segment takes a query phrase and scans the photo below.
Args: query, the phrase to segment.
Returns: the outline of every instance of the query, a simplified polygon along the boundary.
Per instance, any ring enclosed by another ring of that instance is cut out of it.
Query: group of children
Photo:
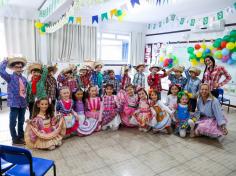
[[[47,67],[40,64],[31,64],[28,70],[31,75],[31,79],[27,85],[27,100],[30,113],[30,118],[27,122],[24,138],[27,146],[32,148],[45,149],[54,149],[62,144],[62,139],[71,136],[86,136],[98,131],[110,129],[113,130],[118,130],[119,126],[123,125],[127,127],[138,127],[140,131],[146,132],[150,130],[154,132],[164,132],[170,134],[172,131],[184,138],[189,129],[190,136],[194,136],[194,128],[197,117],[192,115],[196,108],[197,95],[201,81],[198,77],[201,71],[194,67],[185,70],[186,78],[182,75],[185,67],[177,66],[167,71],[158,65],[154,65],[149,68],[150,74],[147,78],[147,82],[150,87],[148,93],[145,88],[146,80],[144,73],[146,65],[140,64],[134,68],[138,71],[134,76],[132,84],[129,74],[130,67],[124,66],[124,72],[120,81],[116,78],[113,70],[106,71],[106,76],[101,73],[103,65],[100,63],[94,63],[94,66],[85,65],[78,68],[72,65],[70,67],[63,69],[56,79],[54,76],[57,71],[57,65]],[[167,76],[171,83],[169,89],[168,95],[165,103],[162,102],[161,97],[162,86],[161,85],[161,79]]]

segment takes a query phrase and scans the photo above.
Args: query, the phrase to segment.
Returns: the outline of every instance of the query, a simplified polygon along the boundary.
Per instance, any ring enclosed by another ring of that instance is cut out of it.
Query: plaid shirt
[[[181,77],[177,79],[174,74],[170,74],[168,78],[171,82],[171,84],[176,84],[180,86],[182,88],[184,88],[185,84],[186,86],[187,80],[185,77],[181,76]]]
[[[46,91],[48,98],[51,98],[51,100],[56,100],[57,84],[57,82],[55,78],[51,76],[48,76],[47,78],[45,88],[46,86]]]
[[[82,76],[83,75],[77,76],[77,79],[79,87],[84,88],[88,88],[90,84],[90,82],[91,72],[87,72],[86,74]]]
[[[75,78],[69,79],[69,80],[65,78],[61,73],[60,75],[58,75],[57,81],[60,83],[59,88],[63,86],[65,86],[69,87],[69,88],[71,92],[75,92],[78,87],[78,84],[76,79]]]
[[[206,71],[203,76],[203,82],[206,83],[210,84],[211,92],[214,88],[214,83],[219,83],[219,87],[221,87],[228,83],[232,78],[231,77],[231,76],[224,67],[221,66],[217,66],[217,65],[212,69],[207,68]],[[221,82],[220,83],[220,78],[223,76],[225,76],[225,80]]]
[[[119,80],[115,79],[108,79],[106,82],[106,84],[112,84],[114,88],[114,91],[117,93],[120,89],[120,84]]]
[[[102,73],[94,71],[92,71],[91,78],[91,84],[95,86],[97,85],[99,88],[99,89],[102,88],[103,78],[103,77]]]
[[[117,104],[115,100],[115,96],[114,95],[110,96],[105,95],[103,98],[103,106],[104,110],[116,110],[117,106]]]
[[[6,72],[7,62],[8,61],[3,61],[0,65],[0,76],[8,83],[7,86],[7,91],[8,95],[7,99],[7,103],[9,107],[24,108],[28,107],[27,106],[27,101],[25,97],[20,96],[19,91],[19,79],[22,79],[26,91],[27,83],[27,79],[20,74],[20,75],[15,74],[17,73],[9,74]]]
[[[128,75],[124,75],[122,78],[121,85],[121,89],[125,89],[126,86],[130,84],[131,84],[131,79]]]
[[[133,83],[134,86],[139,87],[145,88],[145,77],[144,73],[138,73],[140,72],[136,73],[134,76]]]
[[[162,74],[153,74],[155,75],[150,74],[148,77],[148,81],[147,79],[148,85],[149,85],[151,89],[155,89],[159,92],[162,91],[161,81],[161,77],[162,78],[166,77],[166,73]]]
[[[201,80],[197,77],[194,79],[192,79],[189,73],[189,69],[187,70],[185,70],[185,74],[187,79],[187,82],[184,88],[184,90],[185,90],[189,93],[190,93],[195,97],[196,97],[199,90],[200,84],[201,84]]]

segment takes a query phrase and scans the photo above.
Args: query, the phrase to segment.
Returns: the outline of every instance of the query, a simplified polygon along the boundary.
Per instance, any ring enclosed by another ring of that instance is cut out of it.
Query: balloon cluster
[[[164,45],[163,45],[160,50],[159,64],[164,67],[168,68],[172,68],[173,66],[177,65],[179,61],[178,62],[178,58],[174,55],[173,54],[173,47],[169,45],[168,46]]]
[[[212,51],[213,47],[211,47],[207,46],[204,42],[203,44],[195,44],[195,46],[193,47],[189,47],[188,46],[187,51],[189,55],[189,60],[192,66],[196,66],[202,64],[204,64],[204,60],[208,55],[212,55]]]
[[[45,24],[38,21],[36,22],[35,23],[35,27],[39,30],[40,34],[44,34],[46,31],[46,27],[50,26],[46,23]]]
[[[213,46],[215,48],[214,57],[218,59],[221,59],[222,62],[231,65],[235,63],[236,63],[236,30],[232,30],[229,35],[225,35],[223,38],[219,38],[214,41]]]

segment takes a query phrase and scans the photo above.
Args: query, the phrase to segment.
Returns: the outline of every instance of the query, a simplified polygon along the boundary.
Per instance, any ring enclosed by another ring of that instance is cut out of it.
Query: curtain
[[[85,26],[81,26],[69,24],[70,25],[65,25],[64,27],[53,33],[47,35],[48,51],[48,59],[49,59],[51,63],[60,61],[61,62],[69,62],[73,61],[80,62],[84,62],[84,60],[89,60],[94,59],[96,58],[97,40],[97,28],[95,27]]]
[[[5,17],[4,20],[4,27],[6,43],[6,49],[7,55],[10,55],[21,54],[26,57],[28,61],[37,61],[39,58],[39,54],[36,58],[36,47],[39,45],[36,45],[35,34],[36,32],[34,26],[34,21],[32,20],[23,19],[9,18]]]
[[[143,33],[139,32],[131,32],[131,41],[130,64],[135,66],[136,65],[140,63],[144,63],[144,58],[145,42],[145,37]]]

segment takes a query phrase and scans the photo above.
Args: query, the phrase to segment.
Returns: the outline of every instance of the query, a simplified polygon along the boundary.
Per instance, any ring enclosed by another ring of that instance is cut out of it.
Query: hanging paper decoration
[[[121,15],[117,17],[119,22],[123,21],[124,16],[126,16],[126,12],[122,12],[122,15]]]
[[[101,14],[101,19],[103,22],[104,19],[108,20],[108,15],[106,11],[105,13]]]
[[[140,5],[140,4],[139,0],[130,0],[132,7],[136,6],[134,5],[136,4]]]
[[[185,18],[181,18],[180,21],[180,25],[183,25],[185,20]]]
[[[110,12],[110,14],[111,18],[117,14],[117,9],[112,9]]]
[[[81,17],[76,17],[76,23],[81,25]]]
[[[217,13],[217,18],[218,20],[222,20],[224,15],[223,16],[223,11],[221,11]]]
[[[94,15],[96,16],[92,16],[92,24],[96,23],[94,22],[98,23],[98,15]]]
[[[190,24],[190,26],[194,26],[195,24],[196,19],[195,21],[195,19],[191,19]]]
[[[203,25],[208,25],[208,17],[204,17],[203,20]]]
[[[116,16],[118,16],[116,17],[122,16],[122,10],[117,10]]]
[[[177,15],[173,14],[171,16],[171,21],[174,21],[176,16]]]
[[[72,16],[70,16],[68,20],[68,24],[69,23],[73,24],[74,20],[74,17]]]

